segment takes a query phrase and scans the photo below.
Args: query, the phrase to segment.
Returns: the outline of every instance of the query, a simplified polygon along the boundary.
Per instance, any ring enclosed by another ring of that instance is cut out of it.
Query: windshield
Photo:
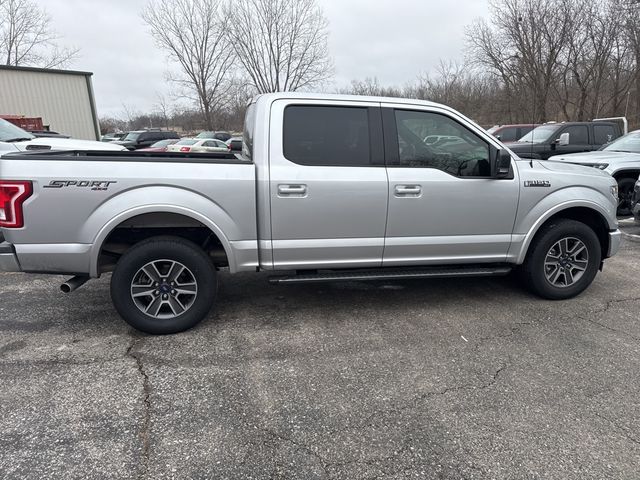
[[[215,132],[208,131],[204,131],[197,135],[195,138],[202,139],[208,139],[215,138],[214,136]]]
[[[557,131],[560,127],[560,125],[544,125],[535,128],[530,132],[518,140],[518,142],[535,143],[542,143],[546,141],[551,140],[551,138]]]
[[[636,131],[628,134],[616,140],[609,145],[602,150],[604,151],[616,151],[623,152],[640,153],[640,131]]]
[[[199,140],[191,139],[184,139],[177,142],[176,145],[193,145],[197,143],[198,141]]]
[[[134,141],[138,139],[138,137],[142,134],[139,132],[132,132],[128,134],[127,135],[124,139],[124,141]]]
[[[20,140],[29,140],[35,138],[35,137],[26,131],[3,119],[0,119],[0,141],[8,142]]]
[[[175,139],[165,139],[167,140],[162,140],[154,143],[154,144],[151,145],[151,147],[164,147],[175,143],[178,141]]]

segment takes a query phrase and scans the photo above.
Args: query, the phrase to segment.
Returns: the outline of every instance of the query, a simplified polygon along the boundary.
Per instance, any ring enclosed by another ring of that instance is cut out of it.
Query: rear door
[[[509,178],[491,178],[489,161],[490,145],[497,146],[490,137],[465,119],[444,108],[383,104],[385,144],[389,182],[389,204],[383,266],[394,266],[505,262],[510,245],[519,198],[518,170],[513,166]],[[428,145],[422,140],[430,135],[442,135],[444,141]]]
[[[381,266],[387,213],[387,176],[384,164],[383,140],[379,104],[371,102],[345,101],[327,101],[282,99],[274,102],[271,108],[270,167],[271,230],[274,269],[340,268],[351,267],[376,267]]]

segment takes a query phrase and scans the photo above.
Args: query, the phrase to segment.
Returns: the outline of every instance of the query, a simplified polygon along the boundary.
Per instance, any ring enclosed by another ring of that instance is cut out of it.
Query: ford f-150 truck
[[[621,236],[616,222],[617,188],[614,178],[594,168],[518,158],[487,132],[456,111],[434,103],[405,99],[283,93],[258,96],[247,109],[242,154],[207,154],[91,152],[12,154],[0,158],[0,225],[7,240],[0,245],[0,270],[75,275],[61,287],[66,292],[111,270],[111,295],[117,311],[132,326],[147,333],[173,333],[192,327],[206,316],[214,304],[218,271],[273,271],[272,281],[277,283],[496,275],[503,275],[517,268],[531,291],[547,299],[566,299],[581,293],[593,280],[604,259],[617,252]],[[435,136],[447,139],[430,145],[423,139]]]

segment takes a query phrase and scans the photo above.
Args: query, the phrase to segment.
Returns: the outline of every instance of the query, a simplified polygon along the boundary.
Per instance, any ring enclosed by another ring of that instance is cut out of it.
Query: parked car
[[[242,137],[232,137],[225,142],[231,151],[240,152],[242,151],[243,140]]]
[[[122,140],[113,142],[124,146],[130,150],[135,150],[149,147],[156,142],[165,139],[180,139],[180,137],[175,131],[153,130],[141,130],[137,131],[131,131]]]
[[[503,142],[513,142],[518,140],[527,134],[537,126],[533,124],[512,124],[508,125],[497,125],[489,129],[488,132]]]
[[[116,132],[114,133],[109,133],[102,135],[100,141],[105,142],[110,142],[123,140],[127,135],[130,132]]]
[[[180,141],[179,139],[168,139],[164,140],[161,140],[153,144],[147,148],[138,149],[138,151],[151,152],[166,152],[168,146],[172,145]]]
[[[174,144],[167,147],[167,152],[196,153],[200,153],[229,152],[230,150],[229,146],[220,140],[214,139],[206,139],[188,138],[186,139],[182,139]]]
[[[627,216],[632,215],[634,186],[640,174],[640,130],[636,130],[612,142],[598,151],[563,155],[551,156],[549,160],[578,164],[597,168],[608,173],[614,177],[618,183],[619,203],[617,210],[618,216]]]
[[[194,138],[201,139],[217,139],[225,142],[233,136],[229,132],[223,131],[203,131]]]
[[[100,150],[121,151],[126,150],[123,146],[107,144],[101,142],[66,138],[61,136],[57,137],[53,137],[39,138],[9,122],[0,118],[0,156],[6,153],[33,150]]]
[[[522,158],[546,159],[555,155],[593,151],[623,135],[618,123],[608,122],[566,122],[564,123],[545,124],[535,128],[516,142],[504,142],[508,147]]]
[[[634,193],[632,199],[632,213],[634,217],[637,224],[640,225],[640,177],[635,184]]]
[[[552,162],[521,160],[478,125],[449,107],[419,100],[284,92],[256,97],[247,109],[242,159],[230,152],[175,156],[164,154],[158,162],[149,154],[129,152],[120,156],[73,153],[25,153],[0,159],[0,191],[6,200],[0,223],[7,242],[0,244],[0,270],[77,275],[61,286],[69,293],[92,277],[111,271],[111,294],[116,310],[132,327],[154,334],[178,332],[192,327],[207,316],[215,301],[218,268],[228,267],[230,274],[263,270],[279,273],[270,280],[279,284],[356,280],[493,276],[519,269],[526,285],[540,297],[559,300],[574,297],[589,287],[606,258],[617,253],[622,238],[614,212],[617,204],[615,179],[598,169]],[[427,146],[425,136],[445,132],[465,142],[467,149]],[[66,212],[51,223],[51,212]]]

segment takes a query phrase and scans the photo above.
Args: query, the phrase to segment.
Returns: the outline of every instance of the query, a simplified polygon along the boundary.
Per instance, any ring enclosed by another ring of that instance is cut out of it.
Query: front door
[[[316,102],[312,100],[277,100],[271,108],[270,162],[271,233],[274,269],[287,269],[375,267],[381,266],[387,210],[387,177],[384,165],[381,122],[379,104],[362,102]]]
[[[389,182],[389,207],[383,266],[504,262],[510,245],[518,203],[519,190],[517,169],[512,166],[513,174],[511,178],[491,179],[489,157],[490,152],[488,135],[483,135],[473,124],[447,110],[435,108],[421,109],[388,105],[383,111]]]

